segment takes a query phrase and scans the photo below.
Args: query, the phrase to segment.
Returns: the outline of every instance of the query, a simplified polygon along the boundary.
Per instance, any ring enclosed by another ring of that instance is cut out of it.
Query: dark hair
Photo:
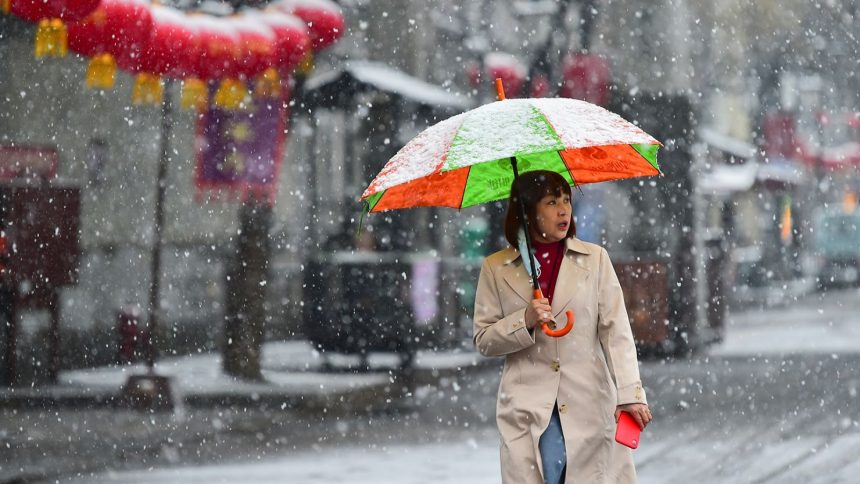
[[[523,197],[529,226],[534,229],[537,225],[536,217],[538,204],[542,198],[548,195],[559,196],[566,194],[572,197],[571,188],[568,182],[556,172],[543,170],[539,170],[519,174],[518,178],[512,183],[511,192],[505,217],[504,230],[506,240],[514,247],[518,246],[517,237],[521,225],[520,218],[519,197]],[[573,213],[571,213],[570,227],[566,238],[573,238],[576,234],[576,226],[574,220]]]

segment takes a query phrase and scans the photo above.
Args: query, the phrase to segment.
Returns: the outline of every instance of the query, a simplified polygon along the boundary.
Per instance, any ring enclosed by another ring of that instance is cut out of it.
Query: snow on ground
[[[152,483],[167,484],[222,483],[289,484],[305,484],[325,482],[359,484],[496,484],[500,483],[498,448],[494,442],[469,440],[465,442],[427,444],[372,448],[345,447],[299,453],[286,458],[269,460],[245,464],[221,465],[108,473],[94,477],[89,476],[71,482],[100,484],[113,483],[136,484]]]
[[[860,290],[851,290],[830,295],[812,295],[800,304],[782,308],[772,308],[760,311],[751,311],[729,315],[724,342],[712,348],[709,353],[716,356],[732,356],[827,353],[860,353]]]
[[[295,371],[289,373],[289,378],[281,378],[283,372],[264,370],[263,375],[267,382],[263,383],[246,382],[223,373],[220,355],[209,354],[164,359],[156,364],[155,373],[171,377],[175,386],[182,394],[239,394],[277,392],[299,393],[320,393],[328,391],[344,391],[363,386],[383,383],[388,380],[388,376],[378,373],[370,373],[359,375],[347,373],[323,373]],[[61,372],[60,384],[72,386],[80,386],[89,389],[119,389],[127,380],[130,375],[147,373],[145,365],[139,364],[128,366],[115,366],[92,369]]]
[[[680,420],[659,422],[643,434],[642,445],[633,454],[642,484],[767,482],[810,483],[855,482],[860,472],[860,434],[853,432],[850,420],[837,421],[841,429],[836,435],[808,432],[804,426],[792,430],[791,421],[772,427],[752,424],[723,431],[708,424],[708,418],[683,421],[683,412]],[[114,483],[288,483],[299,484],[325,482],[392,484],[446,483],[499,484],[498,440],[492,432],[478,432],[471,438],[428,444],[399,441],[382,442],[378,444],[320,448],[255,462],[103,473],[71,482]],[[860,299],[852,295],[848,298],[812,300],[798,306],[730,315],[725,342],[711,349],[711,355],[734,357],[779,354],[860,353]],[[266,357],[268,368],[277,367],[277,362],[312,361],[308,369],[315,369],[320,359],[311,346],[289,345],[269,347]],[[468,353],[441,355],[428,353],[418,358],[419,365],[469,365],[474,356]],[[831,415],[822,415],[811,420],[831,419]]]
[[[362,373],[321,371],[326,359],[309,342],[302,340],[281,342],[271,342],[264,345],[262,365],[265,382],[259,383],[241,381],[223,373],[220,354],[204,354],[165,358],[156,363],[156,373],[172,377],[175,385],[182,393],[205,394],[238,394],[275,392],[302,394],[313,393],[340,392],[364,386],[383,384],[390,379],[386,369],[396,367],[400,361],[395,354],[370,354],[369,367],[380,370]],[[124,385],[130,375],[147,373],[145,365],[137,364],[60,372],[60,385],[90,389],[115,390]],[[482,357],[471,351],[451,350],[447,351],[420,351],[415,355],[414,366],[418,369],[456,369],[480,364]],[[358,358],[342,355],[330,355],[327,360],[337,368],[358,364]]]
[[[248,463],[168,468],[120,472],[110,472],[69,481],[75,484],[192,484],[199,483],[310,484],[324,482],[359,484],[499,484],[500,480],[498,445],[494,439],[483,437],[460,442],[425,444],[396,444],[391,447],[364,448],[349,447],[301,452],[288,457]],[[713,460],[728,449],[739,449],[757,431],[752,429],[727,440],[695,438],[678,447],[678,430],[674,429],[664,435],[643,435],[643,446],[634,453],[640,484],[685,484],[693,481],[726,484],[745,482],[784,482],[822,483],[853,482],[860,473],[860,462],[855,457],[860,450],[860,435],[850,434],[839,438],[826,453],[820,438],[799,436],[796,440],[775,442],[761,453],[753,453],[734,462],[726,461],[723,475],[713,475]],[[665,459],[663,451],[670,450],[671,459]],[[783,473],[787,465],[793,466],[790,474]]]

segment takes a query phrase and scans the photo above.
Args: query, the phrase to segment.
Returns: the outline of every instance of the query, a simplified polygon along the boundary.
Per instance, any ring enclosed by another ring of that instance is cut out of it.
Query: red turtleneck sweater
[[[534,247],[536,255],[541,267],[541,273],[538,279],[543,295],[552,303],[555,286],[564,252],[565,244],[565,239],[554,243],[541,243],[534,240]]]

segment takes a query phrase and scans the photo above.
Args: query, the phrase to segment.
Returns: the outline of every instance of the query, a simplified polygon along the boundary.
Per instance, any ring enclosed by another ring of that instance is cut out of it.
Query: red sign
[[[791,113],[777,112],[765,114],[763,122],[764,146],[766,156],[771,158],[778,157],[789,159],[795,159],[798,155],[798,144],[795,119]]]
[[[563,74],[564,82],[561,89],[561,96],[569,98],[578,99],[602,106],[607,103],[610,77],[610,72],[607,60],[601,56],[581,53],[577,53],[565,59],[563,66]]]
[[[56,147],[46,146],[7,146],[0,145],[0,181],[47,179],[55,177],[58,165],[58,153]]]

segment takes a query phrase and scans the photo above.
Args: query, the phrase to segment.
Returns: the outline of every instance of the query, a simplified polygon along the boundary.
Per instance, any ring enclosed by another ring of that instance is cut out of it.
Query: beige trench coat
[[[628,483],[636,480],[631,451],[614,441],[615,424],[614,413],[617,405],[647,401],[640,380],[636,351],[620,285],[606,250],[601,247],[575,239],[567,239],[552,304],[552,311],[556,321],[563,325],[567,308],[575,311],[575,326],[569,334],[560,338],[547,337],[539,328],[531,332],[524,325],[525,307],[532,297],[532,286],[518,251],[509,247],[486,258],[482,266],[476,296],[474,320],[474,344],[484,356],[506,356],[497,401],[497,423],[501,436],[501,469],[504,484],[543,484],[538,441],[548,425],[554,405],[558,404],[567,454],[566,483]]]

